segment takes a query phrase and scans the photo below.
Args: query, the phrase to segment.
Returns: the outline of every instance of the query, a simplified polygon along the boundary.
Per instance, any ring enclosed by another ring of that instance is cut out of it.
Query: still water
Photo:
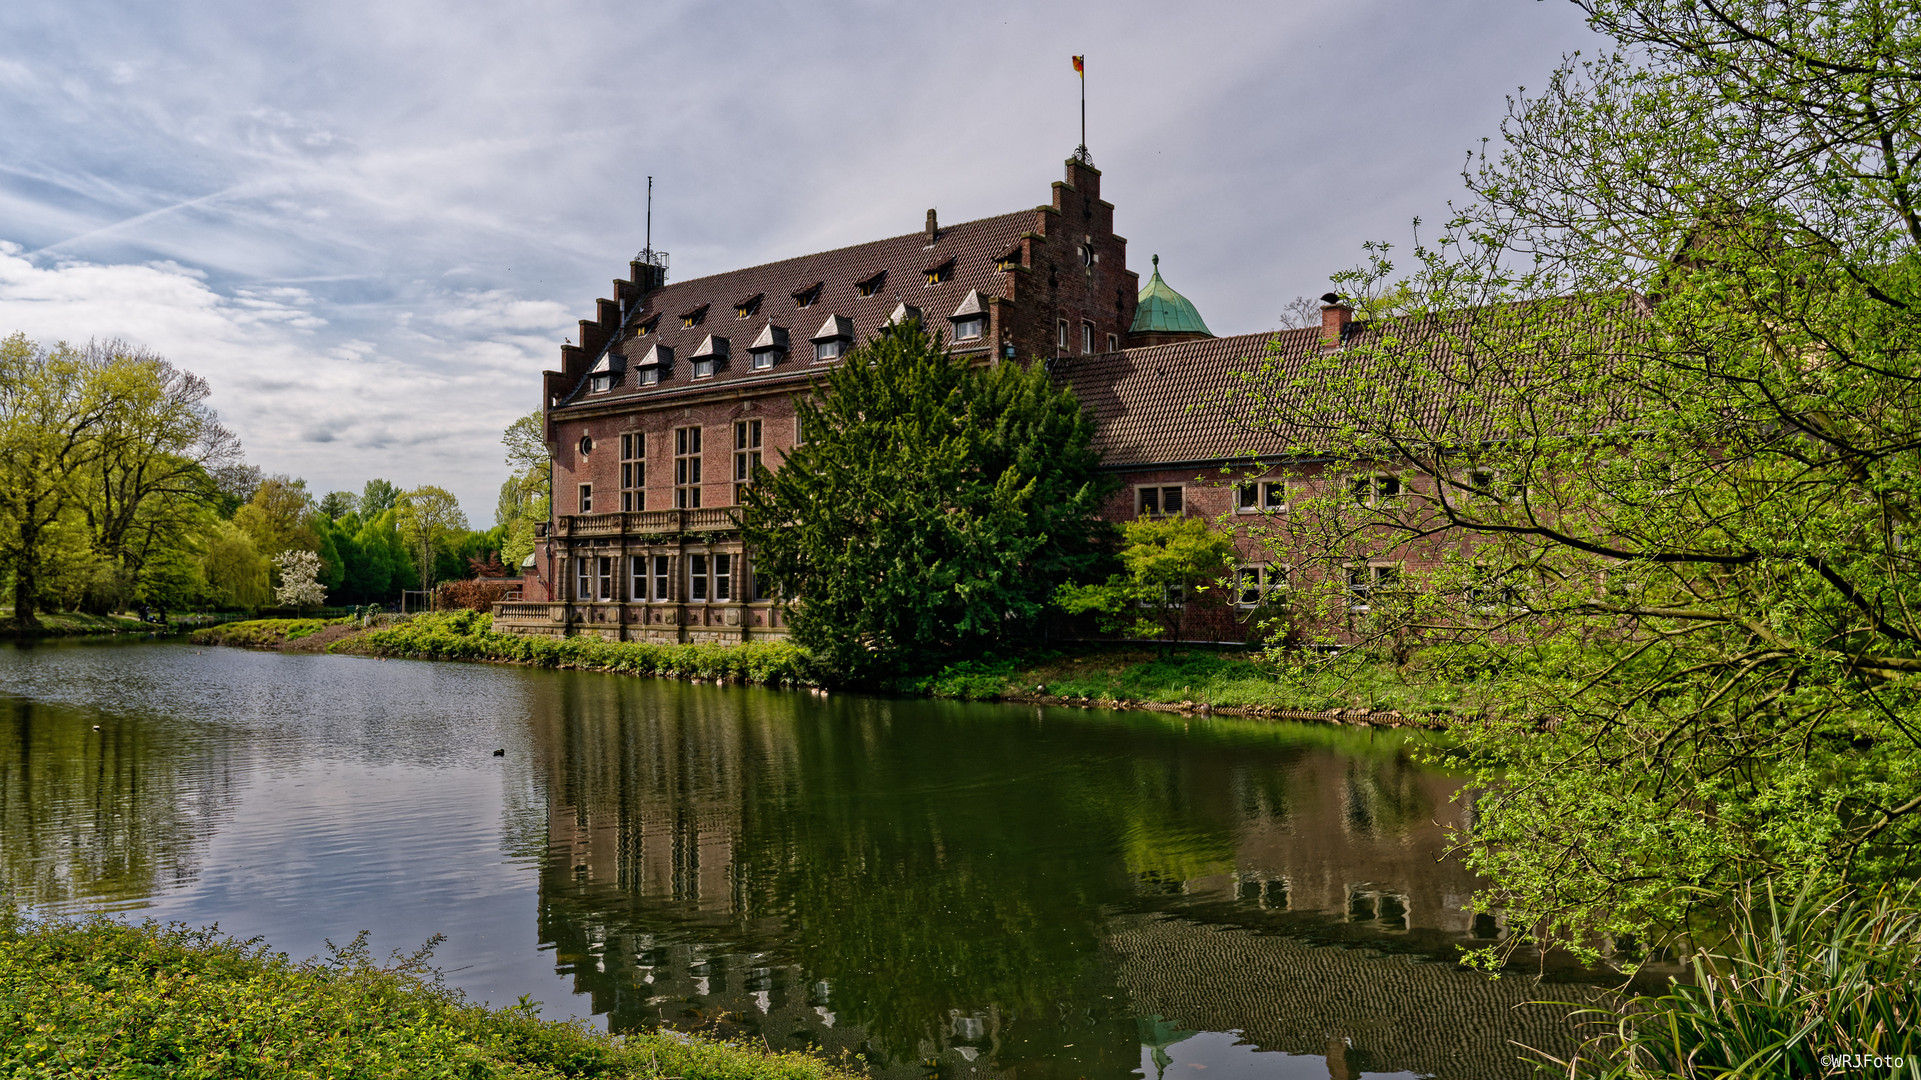
[[[876,1075],[923,1078],[1515,1077],[1529,1075],[1510,1042],[1564,1050],[1566,1022],[1531,998],[1569,999],[1574,988],[1462,973],[1447,960],[1502,930],[1463,911],[1475,880],[1442,854],[1459,780],[1412,764],[1405,735],[1231,720],[835,696],[511,668],[205,649],[178,643],[74,643],[0,648],[0,887],[37,911],[102,910],[220,927],[302,957],[368,929],[377,950],[411,950],[442,932],[436,962],[469,996],[502,1005],[528,994],[548,1016],[581,1016],[620,1032],[663,1025],[864,1056]]]

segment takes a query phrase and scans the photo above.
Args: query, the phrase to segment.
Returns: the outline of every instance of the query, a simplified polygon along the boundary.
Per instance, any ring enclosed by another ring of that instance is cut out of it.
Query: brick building
[[[1108,511],[1114,521],[1145,514],[1261,513],[1284,509],[1291,480],[1264,483],[1243,468],[1225,483],[1221,471],[1272,447],[1251,446],[1222,413],[1192,407],[1229,387],[1270,345],[1302,358],[1344,344],[1349,331],[1346,308],[1329,307],[1324,328],[1215,338],[1195,308],[1154,271],[1145,287],[1127,264],[1127,241],[1114,233],[1114,206],[1100,198],[1100,172],[1083,160],[1070,158],[1046,205],[945,227],[931,210],[919,232],[670,284],[664,258],[643,252],[562,353],[561,369],[544,373],[545,434],[553,453],[553,517],[527,568],[522,602],[499,607],[496,624],[519,632],[666,641],[738,641],[785,634],[782,608],[756,583],[751,558],[733,528],[732,509],[756,463],[774,467],[800,439],[793,401],[819,372],[892,320],[914,317],[945,333],[953,351],[981,359],[1043,357],[1097,419],[1096,445],[1122,484]],[[1209,640],[1246,638],[1235,611],[1288,577],[1285,567],[1266,566],[1250,544],[1246,590],[1195,623]]]

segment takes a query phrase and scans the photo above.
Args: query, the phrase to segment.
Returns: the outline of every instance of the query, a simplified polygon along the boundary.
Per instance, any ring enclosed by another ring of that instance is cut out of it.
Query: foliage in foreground
[[[1667,994],[1636,997],[1620,1012],[1577,1012],[1608,1030],[1586,1042],[1573,1062],[1554,1060],[1554,1073],[1595,1080],[1714,1080],[1737,1077],[1898,1076],[1921,1078],[1921,912],[1912,907],[1913,889],[1903,897],[1815,899],[1808,891],[1787,903],[1745,892],[1735,909],[1736,919],[1724,947],[1699,950],[1691,959],[1691,982],[1673,981]]]
[[[181,1078],[590,1077],[674,1077],[697,1080],[829,1080],[848,1075],[819,1059],[657,1034],[632,1036],[621,1043],[578,1025],[538,1020],[529,1006],[494,1010],[471,1004],[441,984],[421,954],[379,965],[359,938],[326,959],[295,962],[255,941],[239,942],[210,929],[117,923],[103,916],[76,922],[25,923],[11,909],[0,909],[0,1074],[16,1077],[165,1076]]]
[[[1031,630],[1060,586],[1090,571],[1103,530],[1097,511],[1111,481],[1096,471],[1091,422],[1071,393],[1054,385],[1040,364],[1001,363],[984,369],[951,354],[915,320],[883,330],[827,374],[816,399],[797,402],[806,440],[786,456],[777,472],[758,471],[744,498],[741,533],[756,554],[758,575],[785,595],[806,597],[791,613],[794,638],[850,677],[888,676],[978,651],[985,645]]]
[[[1476,769],[1475,828],[1460,837],[1470,863],[1493,883],[1480,902],[1529,932],[1580,951],[1597,938],[1686,927],[1752,880],[1791,894],[1809,880],[1869,883],[1911,879],[1921,868],[1921,461],[1921,131],[1910,60],[1921,46],[1913,5],[1843,2],[1585,0],[1591,22],[1619,51],[1567,62],[1540,93],[1516,97],[1499,151],[1469,163],[1470,199],[1402,283],[1382,255],[1349,286],[1396,288],[1403,317],[1377,323],[1351,347],[1298,364],[1277,356],[1251,384],[1250,414],[1329,466],[1336,482],[1275,520],[1287,550],[1307,553],[1332,610],[1352,573],[1448,536],[1475,542],[1432,573],[1411,564],[1352,626],[1384,649],[1435,651],[1491,684],[1487,721],[1455,728]]]
[[[491,661],[629,674],[716,679],[775,685],[820,685],[825,675],[813,656],[804,649],[788,642],[750,642],[736,645],[617,642],[588,637],[549,638],[494,632],[491,616],[469,611],[446,613],[424,613],[400,624],[376,629],[334,646],[336,650],[394,657]]]

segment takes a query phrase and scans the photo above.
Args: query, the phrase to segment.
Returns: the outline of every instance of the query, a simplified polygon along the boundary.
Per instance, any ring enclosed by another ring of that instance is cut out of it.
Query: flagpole
[[[1075,160],[1087,165],[1092,165],[1091,155],[1086,144],[1086,97],[1084,56],[1077,55],[1072,58],[1074,68],[1081,82],[1080,101],[1081,141],[1075,152]]]

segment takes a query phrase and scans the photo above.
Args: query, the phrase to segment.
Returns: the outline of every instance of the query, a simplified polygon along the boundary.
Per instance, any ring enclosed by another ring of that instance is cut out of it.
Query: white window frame
[[[954,320],[954,342],[981,340],[985,335],[987,320],[984,315],[973,315]]]
[[[814,343],[814,362],[819,363],[838,359],[845,355],[847,340],[842,338],[837,338]]]
[[[1081,354],[1090,355],[1094,353],[1094,346],[1096,335],[1094,324],[1090,321],[1084,320],[1081,325]]]
[[[1359,505],[1375,508],[1398,505],[1410,492],[1411,488],[1405,476],[1395,472],[1352,473],[1347,479],[1350,499]],[[1360,490],[1365,484],[1365,491]]]
[[[648,556],[631,554],[628,558],[628,601],[632,603],[645,602],[648,596]]]
[[[652,599],[657,602],[671,601],[672,583],[673,579],[671,557],[666,555],[653,555],[652,560],[653,592]]]
[[[593,513],[592,506],[592,483],[578,483],[577,500],[577,513],[584,515]]]
[[[684,556],[686,564],[687,603],[707,603],[709,598],[709,556],[704,553],[689,553]]]
[[[1370,610],[1377,594],[1381,591],[1399,586],[1403,580],[1403,566],[1397,562],[1376,562],[1349,564],[1346,587],[1349,611],[1365,612]],[[1364,572],[1366,581],[1356,583],[1355,578],[1356,571]]]
[[[713,578],[712,598],[715,603],[731,602],[733,598],[734,565],[735,560],[731,553],[717,551],[710,556]]]
[[[1063,318],[1057,321],[1057,348],[1062,351],[1067,350],[1069,333],[1068,326],[1068,321]]]
[[[1288,572],[1286,566],[1270,563],[1248,563],[1236,567],[1234,593],[1236,606],[1244,610],[1261,606],[1277,591],[1284,591],[1288,588],[1287,576]]]
[[[575,586],[574,601],[579,602],[587,602],[591,600],[591,580],[587,556],[576,556],[574,560],[575,564]]]

